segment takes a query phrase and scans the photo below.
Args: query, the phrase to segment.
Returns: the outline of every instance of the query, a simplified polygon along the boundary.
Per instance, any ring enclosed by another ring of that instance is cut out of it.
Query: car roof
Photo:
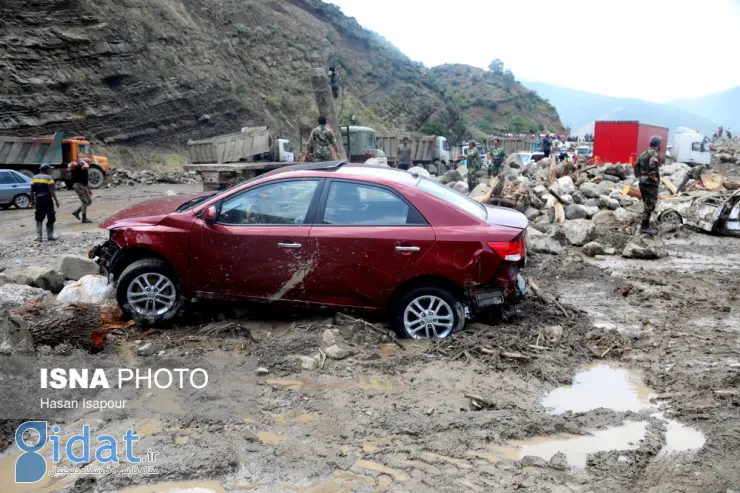
[[[420,180],[419,175],[384,165],[374,165],[350,163],[342,164],[335,162],[317,163],[312,166],[298,165],[279,169],[269,175],[273,178],[278,179],[287,178],[291,176],[302,177],[309,177],[313,176],[322,178],[351,179],[367,181],[382,184],[399,184],[409,186],[415,186]]]

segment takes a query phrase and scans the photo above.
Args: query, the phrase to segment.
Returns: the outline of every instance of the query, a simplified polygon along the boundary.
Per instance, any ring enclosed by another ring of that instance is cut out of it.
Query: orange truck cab
[[[107,157],[93,155],[89,141],[83,136],[67,136],[60,133],[51,136],[27,137],[6,137],[0,136],[0,169],[13,169],[30,177],[37,173],[41,164],[49,164],[52,169],[52,176],[55,180],[65,182],[68,188],[72,187],[68,165],[73,160],[81,158],[88,159],[90,163],[89,176],[89,184],[91,188],[101,188],[105,183],[106,175],[111,171]]]

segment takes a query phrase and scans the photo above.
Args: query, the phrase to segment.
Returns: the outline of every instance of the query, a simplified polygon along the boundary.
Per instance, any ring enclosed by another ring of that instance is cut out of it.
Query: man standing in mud
[[[640,180],[639,186],[644,206],[643,218],[640,232],[651,235],[655,235],[656,231],[650,227],[650,223],[651,217],[657,204],[659,183],[660,183],[660,171],[659,169],[661,160],[659,154],[663,139],[659,136],[653,136],[650,140],[650,145],[649,149],[643,152],[638,159],[635,168],[636,175]]]
[[[69,166],[73,188],[81,202],[81,206],[72,213],[75,217],[83,223],[92,223],[87,217],[87,208],[91,203],[92,190],[89,185],[88,171],[89,169],[89,163],[83,159],[71,161]]]
[[[499,139],[494,139],[494,147],[490,153],[492,162],[492,166],[490,166],[488,170],[488,174],[489,178],[493,176],[498,176],[501,170],[504,161],[506,157],[505,151]]]
[[[326,117],[322,115],[318,121],[319,125],[313,129],[309,137],[308,144],[308,151],[310,154],[313,162],[324,162],[338,159],[339,154],[335,137],[332,131],[327,125]]]
[[[482,163],[481,156],[475,141],[470,141],[468,153],[466,158],[467,160],[467,168],[468,172],[467,176],[469,191],[471,193],[478,183],[477,172],[481,169]]]
[[[46,228],[48,241],[56,241],[57,239],[54,235],[54,225],[56,218],[54,204],[58,210],[60,205],[55,192],[55,184],[51,174],[51,166],[45,163],[40,166],[40,172],[32,178],[31,186],[30,203],[32,207],[35,207],[35,218],[37,235],[35,241],[42,242],[43,220],[47,221]]]

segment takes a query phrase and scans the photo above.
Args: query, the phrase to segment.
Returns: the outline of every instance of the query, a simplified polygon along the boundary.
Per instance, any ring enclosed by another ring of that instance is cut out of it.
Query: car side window
[[[388,190],[383,188],[348,182],[332,182],[328,194],[323,220],[323,224],[328,225],[363,226],[385,226],[422,225],[426,223],[423,217],[412,207],[396,195]]]
[[[16,183],[10,173],[6,172],[0,172],[0,185],[2,185],[15,184]]]
[[[274,183],[248,190],[225,200],[222,205],[218,220],[218,224],[231,225],[299,225],[304,224],[313,198],[320,180],[301,180],[299,181],[287,181]]]

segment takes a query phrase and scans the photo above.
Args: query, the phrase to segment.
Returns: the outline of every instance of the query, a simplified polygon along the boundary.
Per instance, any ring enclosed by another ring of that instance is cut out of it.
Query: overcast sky
[[[412,59],[431,66],[447,63],[461,63],[485,67],[495,58],[501,58],[518,79],[538,81],[618,97],[631,97],[659,102],[680,98],[691,98],[725,90],[740,85],[740,64],[738,60],[740,45],[740,0],[619,0],[573,0],[562,2],[531,0],[525,2],[492,0],[329,0],[341,7],[345,14],[357,18],[361,25],[382,35]]]

